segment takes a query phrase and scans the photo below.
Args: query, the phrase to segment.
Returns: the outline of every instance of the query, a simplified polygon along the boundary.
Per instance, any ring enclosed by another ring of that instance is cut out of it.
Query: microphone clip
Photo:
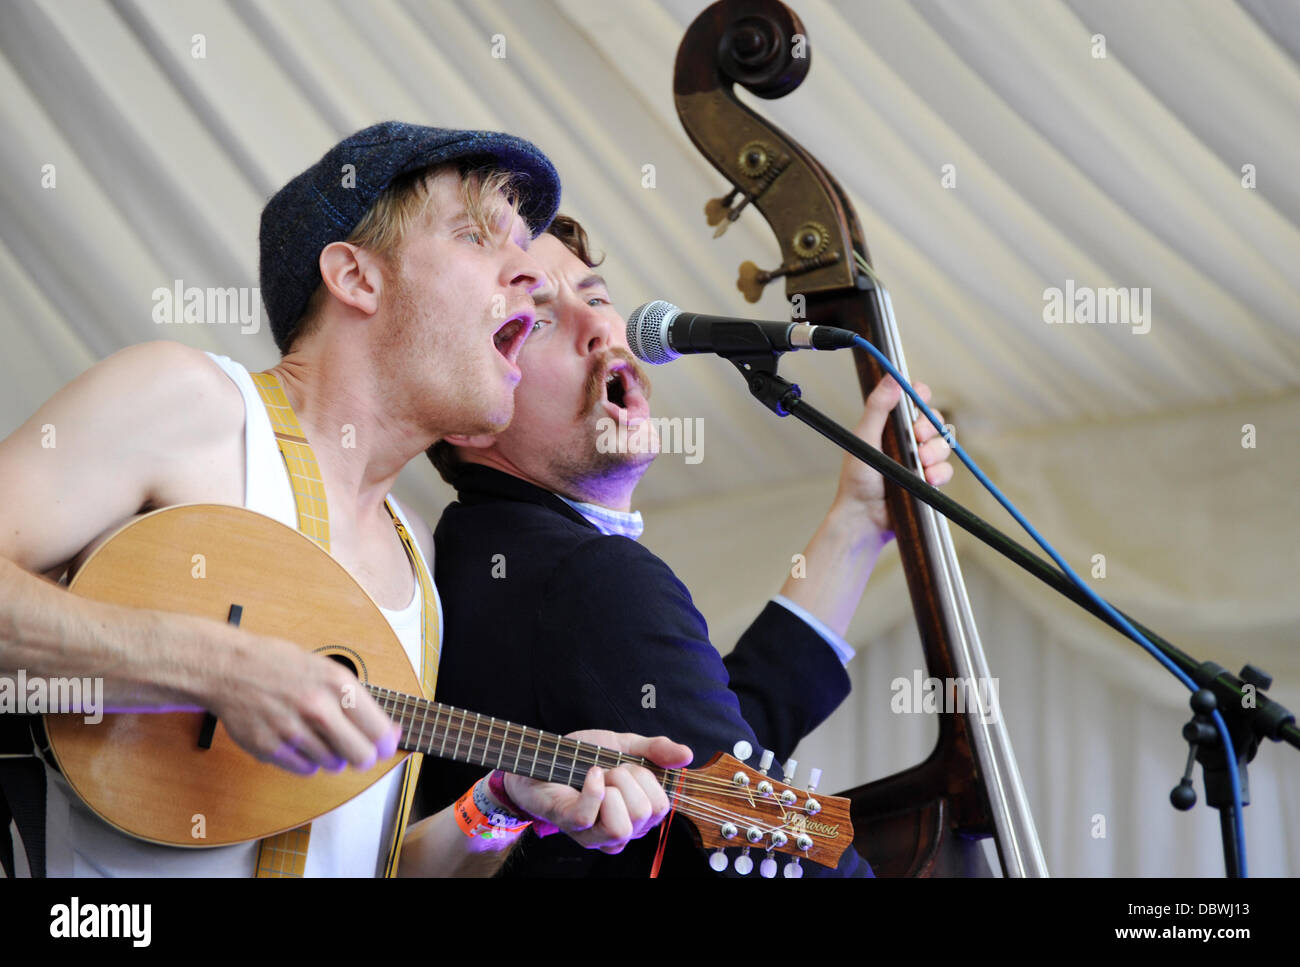
[[[745,380],[751,394],[765,406],[782,418],[790,415],[790,406],[802,396],[799,386],[784,379],[777,374],[780,356],[776,351],[760,353],[729,355],[724,357],[735,366]]]

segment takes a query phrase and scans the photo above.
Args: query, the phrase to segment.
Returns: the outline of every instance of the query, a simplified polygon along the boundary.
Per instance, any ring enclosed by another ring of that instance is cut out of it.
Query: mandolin
[[[205,713],[113,713],[90,725],[77,713],[44,717],[51,752],[72,788],[103,821],[134,837],[174,847],[213,847],[259,839],[306,824],[359,794],[415,752],[581,788],[589,767],[611,768],[630,761],[653,771],[704,848],[736,846],[791,855],[833,868],[853,840],[848,801],[790,787],[720,752],[698,770],[663,769],[641,758],[427,700],[401,644],[374,601],[330,555],[301,533],[255,512],[232,506],[197,504],[165,508],[132,520],[93,552],[70,583],[70,592],[103,602],[233,621],[246,631],[286,639],[345,664],[402,730],[398,753],[364,772],[354,769],[305,777],[256,761]]]

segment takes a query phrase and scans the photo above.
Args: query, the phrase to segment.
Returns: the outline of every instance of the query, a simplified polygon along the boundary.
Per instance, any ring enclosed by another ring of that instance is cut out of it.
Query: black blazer
[[[435,534],[435,577],[444,608],[445,630],[437,687],[438,701],[559,733],[594,728],[668,736],[691,747],[698,765],[744,738],[754,747],[753,766],[762,748],[774,750],[778,770],[800,739],[823,721],[849,692],[849,679],[833,650],[806,623],[779,605],[770,602],[725,660],[710,643],[706,624],[685,587],[661,559],[628,538],[603,535],[559,497],[509,475],[479,465],[464,465],[456,480],[460,500],[445,509]],[[507,875],[647,875],[656,834],[633,843],[617,858],[581,848],[560,834],[539,838],[531,830],[508,864]],[[426,757],[420,781],[420,810],[425,816],[456,800],[484,771]],[[703,855],[674,830],[661,874],[710,874]],[[866,865],[850,849],[841,870],[866,874]]]

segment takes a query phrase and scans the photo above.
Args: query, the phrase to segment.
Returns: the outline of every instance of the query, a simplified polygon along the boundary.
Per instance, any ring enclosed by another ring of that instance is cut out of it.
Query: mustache
[[[592,411],[605,396],[605,375],[614,361],[626,363],[646,399],[651,397],[651,383],[639,361],[631,352],[620,347],[611,347],[602,355],[593,359],[590,365],[583,396],[583,403],[578,416],[583,418]]]

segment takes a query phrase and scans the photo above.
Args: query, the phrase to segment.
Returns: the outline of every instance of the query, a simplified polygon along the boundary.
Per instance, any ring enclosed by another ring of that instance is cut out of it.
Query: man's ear
[[[353,244],[345,242],[333,242],[323,248],[319,257],[319,268],[323,282],[333,297],[343,304],[367,315],[373,315],[379,307],[384,279],[380,262],[374,254]]]
[[[473,435],[449,434],[443,437],[444,441],[454,446],[475,449],[485,449],[493,445],[496,441],[496,434],[485,433]]]

